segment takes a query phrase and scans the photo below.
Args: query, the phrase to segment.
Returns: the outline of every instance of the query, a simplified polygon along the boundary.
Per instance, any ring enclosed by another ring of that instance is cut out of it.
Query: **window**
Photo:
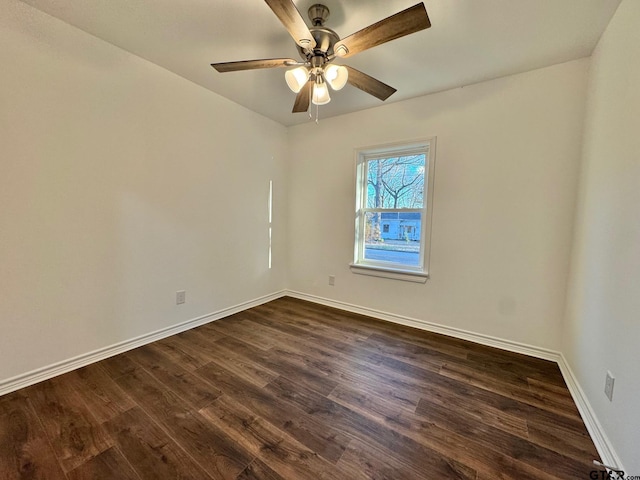
[[[435,138],[424,141],[362,149],[357,151],[356,225],[354,262],[351,266],[352,272],[425,283],[428,275],[430,227],[435,156]]]

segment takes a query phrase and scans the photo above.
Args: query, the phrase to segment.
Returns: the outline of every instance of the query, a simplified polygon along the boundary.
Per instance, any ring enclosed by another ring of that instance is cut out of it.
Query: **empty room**
[[[640,479],[640,101],[640,0],[273,0],[0,0],[0,479],[396,480],[419,479]]]

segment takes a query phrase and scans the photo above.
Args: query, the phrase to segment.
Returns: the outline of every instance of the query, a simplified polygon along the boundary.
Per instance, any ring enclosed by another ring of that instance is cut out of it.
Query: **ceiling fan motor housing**
[[[306,61],[310,61],[312,57],[319,56],[324,57],[326,62],[326,58],[334,54],[333,46],[341,39],[337,33],[330,29],[323,26],[330,13],[329,9],[325,5],[319,4],[314,4],[308,10],[308,15],[314,26],[309,29],[313,37],[316,42],[316,46],[311,53],[298,46],[298,50],[301,57]]]
[[[330,56],[334,54],[334,46],[340,39],[337,33],[332,30],[325,27],[311,27],[310,31],[316,42],[316,46],[313,50],[313,54],[310,54],[298,45],[297,47],[300,55],[305,61],[315,55]]]

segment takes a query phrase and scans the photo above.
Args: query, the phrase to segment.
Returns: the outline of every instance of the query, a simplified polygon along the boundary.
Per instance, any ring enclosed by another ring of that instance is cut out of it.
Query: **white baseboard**
[[[0,396],[88,365],[141,346],[193,328],[271,301],[281,297],[287,293],[283,290],[245,302],[205,315],[128,340],[90,352],[4,380],[0,381]]]
[[[478,343],[480,344],[555,362],[557,363],[581,416],[599,454],[603,463],[625,470],[609,439],[597,418],[587,398],[562,353],[521,343],[417,319],[356,305],[295,291],[286,290],[286,295],[292,297],[395,323]]]
[[[559,361],[560,353],[551,350],[465,330],[396,314],[325,298],[300,292],[287,290],[286,295],[292,297],[360,314],[395,323],[478,343],[480,344],[555,362]]]
[[[603,463],[624,470],[622,463],[598,419],[592,407],[565,357],[561,353],[558,364],[568,388],[600,456]]]

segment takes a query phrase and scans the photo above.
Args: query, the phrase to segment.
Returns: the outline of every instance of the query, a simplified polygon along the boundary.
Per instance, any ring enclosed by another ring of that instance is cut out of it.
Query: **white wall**
[[[640,1],[624,0],[594,52],[590,72],[583,158],[569,296],[564,334],[563,351],[628,473],[640,474],[640,331],[640,173],[640,43],[638,28],[640,22]],[[616,377],[613,403],[609,402],[603,392],[607,369]]]
[[[285,287],[285,190],[286,129],[281,126],[139,58],[114,47],[15,0],[0,0],[0,243],[0,383],[7,378],[277,291]],[[268,232],[267,201],[269,178],[275,180],[274,269],[267,269]],[[175,291],[187,290],[187,304],[175,306]]]
[[[585,101],[588,58],[543,69],[329,119],[290,128],[289,219],[289,287],[305,293],[546,348],[559,350],[566,288]],[[347,266],[353,259],[355,187],[354,148],[437,136],[434,208],[430,279],[425,285],[352,274]],[[336,287],[328,286],[328,275],[336,275]],[[358,95],[357,91],[345,91],[345,95]]]

